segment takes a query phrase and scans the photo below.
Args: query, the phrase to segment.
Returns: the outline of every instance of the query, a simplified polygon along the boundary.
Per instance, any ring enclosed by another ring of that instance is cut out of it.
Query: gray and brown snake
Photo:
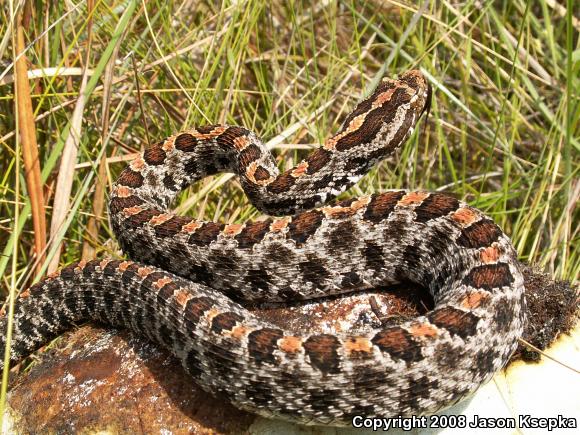
[[[150,147],[126,168],[113,186],[109,204],[111,226],[129,260],[103,259],[71,264],[26,290],[16,302],[11,349],[11,362],[16,362],[81,320],[94,320],[136,331],[170,350],[203,389],[226,396],[235,406],[266,416],[310,424],[349,425],[353,416],[390,417],[433,413],[466,397],[506,364],[522,332],[525,306],[523,280],[510,240],[493,221],[472,207],[446,194],[396,190],[323,205],[358,181],[372,167],[403,144],[430,103],[431,88],[420,71],[409,71],[396,80],[383,79],[375,91],[348,115],[340,131],[293,168],[281,174],[271,153],[255,134],[240,126],[212,125],[181,132]],[[286,330],[259,320],[242,305],[247,302],[302,300],[408,281],[420,284],[430,292],[436,306],[425,315],[364,332],[313,333],[307,330]],[[251,222],[229,224],[201,221],[173,214],[168,208],[179,191],[202,178],[220,172],[235,172],[252,204],[270,217]],[[1,351],[5,351],[6,316],[0,319]]]

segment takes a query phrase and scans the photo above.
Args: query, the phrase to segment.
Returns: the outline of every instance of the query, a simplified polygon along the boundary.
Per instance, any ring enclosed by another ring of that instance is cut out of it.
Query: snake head
[[[404,83],[414,90],[417,97],[412,103],[411,107],[421,116],[425,113],[429,114],[431,108],[432,96],[432,89],[431,85],[427,80],[424,74],[419,70],[411,70],[404,73],[399,77],[399,81]]]

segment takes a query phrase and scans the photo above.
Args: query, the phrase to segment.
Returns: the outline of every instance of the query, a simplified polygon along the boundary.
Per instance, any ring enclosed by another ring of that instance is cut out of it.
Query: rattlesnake
[[[266,416],[313,424],[349,425],[353,416],[388,417],[433,413],[465,397],[506,364],[522,332],[525,304],[522,277],[511,242],[498,226],[479,211],[447,194],[397,190],[350,199],[318,208],[360,179],[370,168],[402,144],[430,103],[431,89],[421,72],[409,71],[396,80],[383,79],[375,91],[348,115],[341,130],[296,166],[280,175],[272,156],[256,134],[237,126],[213,125],[182,132],[153,145],[127,167],[113,186],[109,204],[110,223],[126,255],[138,262],[108,259],[70,264],[22,293],[16,302],[10,359],[15,362],[80,320],[91,319],[133,329],[168,348],[181,362],[198,384],[208,391],[222,394],[236,406]],[[325,333],[286,330],[259,320],[239,303],[307,299],[406,281],[419,283],[430,291],[436,306],[425,315],[369,331]],[[206,176],[225,171],[236,173],[247,196],[258,209],[270,215],[290,215],[239,224],[203,222],[166,211],[180,190]],[[5,349],[6,316],[0,322]]]

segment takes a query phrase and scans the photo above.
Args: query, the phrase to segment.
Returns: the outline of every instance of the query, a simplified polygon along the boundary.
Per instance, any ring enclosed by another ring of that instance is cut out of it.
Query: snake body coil
[[[430,102],[430,88],[420,71],[409,71],[396,80],[384,79],[370,97],[360,103],[345,121],[341,130],[296,166],[280,175],[272,156],[255,134],[241,127],[214,125],[183,132],[152,146],[126,168],[113,187],[109,205],[111,225],[125,253],[136,262],[106,259],[71,264],[22,293],[16,303],[11,350],[12,361],[17,361],[80,320],[93,319],[134,330],[170,349],[202,388],[225,395],[234,405],[263,415],[305,423],[349,425],[353,416],[386,417],[432,413],[462,399],[504,366],[514,350],[524,322],[523,280],[510,239],[488,218],[463,202],[444,194],[399,190],[357,198],[318,208],[360,179],[371,167],[402,144]],[[409,280],[429,289],[436,307],[425,315],[367,332],[316,333],[286,330],[259,320],[238,302],[306,299],[400,282]],[[166,211],[179,191],[202,178],[223,171],[236,173],[248,197],[257,208],[269,215],[293,215],[239,224],[206,223]],[[4,349],[6,318],[0,321]]]

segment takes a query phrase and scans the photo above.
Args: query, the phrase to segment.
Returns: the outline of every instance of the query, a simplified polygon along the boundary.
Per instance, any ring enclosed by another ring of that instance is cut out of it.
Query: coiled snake
[[[421,72],[409,71],[396,80],[387,79],[347,117],[341,130],[296,166],[280,175],[272,156],[256,135],[242,127],[213,125],[182,132],[152,146],[126,168],[114,185],[109,205],[110,223],[125,253],[134,261],[106,259],[70,264],[22,293],[16,303],[11,349],[12,362],[17,361],[80,320],[91,319],[134,330],[170,349],[202,388],[225,395],[234,405],[263,415],[314,424],[348,425],[354,415],[385,417],[431,413],[462,399],[504,366],[514,350],[524,322],[523,279],[510,240],[488,217],[464,203],[444,194],[398,190],[357,198],[318,208],[360,179],[371,167],[403,143],[430,102],[431,89]],[[314,333],[286,330],[260,321],[238,302],[306,299],[411,280],[430,290],[436,306],[425,315],[367,332]],[[225,171],[236,173],[252,204],[268,215],[292,215],[230,225],[191,219],[166,211],[180,190],[206,176]],[[5,347],[6,317],[1,320],[2,351]]]

